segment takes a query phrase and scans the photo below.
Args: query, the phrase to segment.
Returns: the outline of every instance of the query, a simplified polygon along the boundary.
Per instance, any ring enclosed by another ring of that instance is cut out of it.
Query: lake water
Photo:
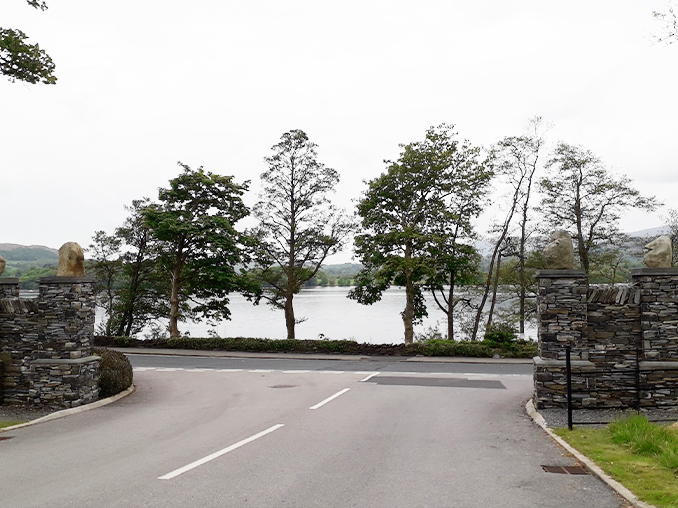
[[[404,326],[400,315],[405,305],[405,288],[393,287],[384,292],[380,301],[370,306],[362,305],[347,298],[349,287],[318,287],[305,289],[294,297],[295,316],[299,318],[306,317],[306,321],[296,325],[296,336],[300,339],[316,339],[323,336],[332,339],[351,339],[359,342],[381,344],[404,342]],[[230,300],[231,320],[218,322],[216,326],[203,322],[178,323],[181,333],[189,332],[192,337],[207,337],[210,330],[222,337],[250,337],[282,339],[286,337],[284,312],[273,308],[263,302],[256,306],[238,294],[232,294]],[[431,296],[427,294],[427,307],[429,315],[421,325],[415,326],[415,333],[422,333],[430,327],[438,327],[444,336],[446,332],[446,316],[434,303]],[[536,339],[536,329],[527,325],[525,338]],[[37,297],[37,291],[22,291],[22,297]],[[97,323],[101,322],[104,315],[102,309],[97,309]]]
[[[298,339],[316,339],[322,336],[333,339],[351,339],[360,342],[379,344],[404,342],[404,326],[400,315],[405,305],[405,288],[391,288],[384,293],[381,300],[372,305],[362,305],[347,298],[349,287],[318,287],[305,289],[294,297],[294,309],[296,318],[306,317],[307,320],[296,325],[295,330]],[[273,309],[264,303],[255,306],[239,295],[232,295],[229,307],[231,311],[231,320],[219,323],[216,327],[201,323],[180,323],[179,328],[182,332],[188,330],[193,337],[207,336],[208,330],[214,330],[220,337],[237,337],[286,338],[284,311]],[[415,326],[415,333],[421,333],[431,326],[438,326],[445,336],[446,330],[446,316],[435,304],[428,295],[427,307],[429,315],[421,325]],[[536,330],[527,328],[525,336],[536,338]]]

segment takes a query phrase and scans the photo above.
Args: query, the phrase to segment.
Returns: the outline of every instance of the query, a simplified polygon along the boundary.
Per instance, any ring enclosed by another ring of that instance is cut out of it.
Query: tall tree
[[[653,197],[648,198],[641,195],[639,191],[633,188],[631,180],[624,175],[617,177],[608,170],[601,161],[588,150],[581,147],[559,143],[547,163],[548,175],[539,181],[539,188],[543,196],[541,202],[540,210],[543,216],[543,224],[552,230],[574,228],[578,256],[583,270],[590,272],[590,250],[604,242],[613,243],[620,234],[618,223],[622,211],[632,208],[642,209],[650,211],[655,209],[659,202]]]
[[[115,325],[115,313],[114,308],[116,301],[116,286],[121,277],[122,265],[120,254],[121,240],[115,236],[108,235],[103,231],[97,231],[94,236],[88,249],[96,278],[95,291],[99,306],[103,308],[106,315],[106,319],[101,331],[107,336],[111,336]]]
[[[0,28],[0,74],[7,76],[11,82],[18,80],[34,84],[38,83],[55,84],[57,79],[54,75],[55,66],[51,58],[36,44],[29,44],[25,42],[27,38],[26,34],[20,30]],[[27,0],[28,4],[37,9],[46,10],[47,6],[44,0]]]
[[[528,282],[526,272],[527,245],[530,233],[529,226],[533,186],[535,175],[541,164],[541,157],[545,143],[544,132],[550,127],[544,125],[541,117],[536,116],[529,120],[527,132],[520,136],[511,136],[503,138],[495,147],[495,155],[497,159],[498,172],[506,176],[513,190],[512,196],[513,200],[508,212],[508,220],[501,229],[500,239],[494,251],[497,255],[497,265],[500,263],[502,254],[516,256],[518,260],[517,268],[519,279],[519,332],[524,333],[527,291]],[[518,230],[517,237],[515,241],[506,236],[509,232],[510,223],[517,211]],[[499,265],[496,269],[495,283],[493,287],[492,308],[496,299],[496,295],[499,272]],[[488,314],[488,327],[492,319],[492,310]],[[492,275],[494,256],[488,278]]]
[[[340,251],[352,228],[351,223],[344,214],[330,203],[327,194],[335,189],[339,179],[337,171],[324,165],[317,160],[316,146],[302,130],[292,130],[282,135],[280,142],[272,147],[273,155],[264,159],[269,168],[261,176],[263,188],[253,214],[260,222],[255,232],[257,238],[255,275],[268,289],[261,295],[273,306],[284,310],[288,338],[295,339],[295,324],[302,321],[294,315],[293,298],[305,283],[316,275],[326,257]]]
[[[122,266],[121,278],[116,291],[116,302],[114,306],[116,318],[116,335],[129,337],[138,333],[151,322],[170,313],[165,298],[169,291],[169,287],[159,265],[159,257],[160,251],[158,243],[153,237],[145,220],[144,211],[151,202],[147,197],[141,200],[134,200],[131,206],[125,207],[129,214],[122,226],[115,229],[115,236],[122,244],[124,251],[121,256]]]
[[[443,125],[428,130],[424,141],[401,146],[403,150],[397,162],[388,162],[387,172],[368,183],[368,188],[358,203],[357,212],[361,219],[362,231],[355,239],[355,251],[365,268],[355,278],[356,286],[348,295],[362,304],[371,304],[379,300],[383,292],[392,284],[406,287],[406,304],[402,313],[406,343],[413,342],[413,326],[427,314],[422,290],[426,287],[435,293],[436,303],[448,313],[448,334],[453,334],[454,289],[457,283],[469,277],[474,263],[474,250],[466,243],[473,235],[471,221],[479,212],[479,202],[483,188],[492,173],[484,161],[480,161],[479,150],[465,142],[461,144],[454,139],[453,126]]]
[[[228,307],[230,292],[237,291],[250,295],[257,290],[257,286],[236,266],[249,261],[248,252],[252,245],[252,239],[235,229],[235,223],[248,216],[249,211],[240,198],[248,188],[248,183],[235,184],[232,177],[221,176],[204,171],[202,167],[195,170],[180,162],[183,171],[178,177],[171,180],[169,189],[159,189],[159,203],[150,204],[143,210],[146,223],[154,237],[162,243],[160,260],[170,283],[169,310],[169,328],[171,337],[179,337],[178,321],[189,317],[200,316],[210,319],[228,319],[230,314]]]

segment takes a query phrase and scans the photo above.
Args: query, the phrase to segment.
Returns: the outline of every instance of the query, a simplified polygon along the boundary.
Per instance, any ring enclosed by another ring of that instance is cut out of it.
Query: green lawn
[[[642,500],[661,508],[678,508],[678,479],[676,475],[678,468],[678,430],[649,423],[643,416],[634,416],[628,419],[613,423],[602,429],[575,427],[572,432],[565,429],[554,429],[555,433],[591,459],[609,475],[629,489]]]
[[[26,422],[22,421],[0,421],[0,429],[3,428],[8,427],[19,424],[24,423]]]

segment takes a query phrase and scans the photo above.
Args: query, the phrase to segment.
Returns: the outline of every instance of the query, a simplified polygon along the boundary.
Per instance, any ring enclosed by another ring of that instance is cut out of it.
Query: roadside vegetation
[[[101,357],[98,386],[99,390],[99,398],[106,398],[117,394],[129,388],[133,382],[133,370],[128,358],[123,354],[117,351],[99,347],[93,349],[94,354]]]
[[[608,474],[629,489],[643,501],[661,508],[674,508],[678,506],[678,429],[650,423],[643,415],[636,415],[610,424],[604,428],[585,428],[575,427],[573,431],[565,429],[555,429],[556,433],[573,446],[591,459]]]
[[[250,338],[242,337],[230,338],[212,337],[202,338],[196,337],[162,338],[151,340],[142,340],[126,337],[107,337],[99,336],[94,338],[96,346],[115,347],[137,347],[200,350],[256,352],[297,353],[313,353],[336,354],[407,356],[478,357],[491,358],[497,355],[504,358],[531,358],[537,355],[537,344],[533,341],[513,339],[509,340],[459,341],[449,340],[435,336],[424,338],[412,343],[386,344],[375,344],[361,343],[351,340],[336,340],[328,339],[310,340]]]
[[[9,420],[11,421],[0,421],[0,429],[17,425],[24,423],[26,422],[24,421],[13,421]]]

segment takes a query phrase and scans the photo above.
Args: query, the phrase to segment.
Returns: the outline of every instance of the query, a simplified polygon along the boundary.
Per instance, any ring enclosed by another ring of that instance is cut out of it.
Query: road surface
[[[531,366],[401,362],[245,359],[145,356],[132,355],[137,391],[120,401],[98,409],[2,434],[0,444],[0,507],[57,508],[94,506],[117,507],[384,507],[460,507],[619,508],[622,500],[594,477],[545,473],[541,466],[574,464],[524,413],[524,404],[531,394]]]

